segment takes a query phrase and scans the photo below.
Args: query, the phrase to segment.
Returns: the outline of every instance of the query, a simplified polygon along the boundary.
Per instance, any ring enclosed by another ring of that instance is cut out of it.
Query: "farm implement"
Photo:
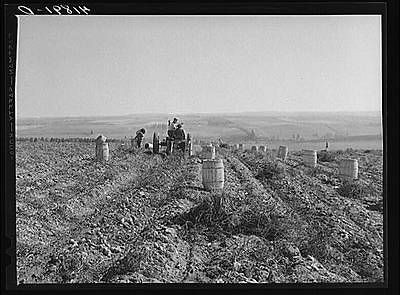
[[[189,134],[188,133],[186,139],[182,140],[178,140],[168,136],[160,140],[160,136],[154,132],[153,135],[153,142],[152,146],[153,152],[154,154],[163,153],[168,154],[166,155],[174,154],[178,152],[179,152],[183,153],[185,157],[187,156],[191,156],[193,148],[191,135]]]

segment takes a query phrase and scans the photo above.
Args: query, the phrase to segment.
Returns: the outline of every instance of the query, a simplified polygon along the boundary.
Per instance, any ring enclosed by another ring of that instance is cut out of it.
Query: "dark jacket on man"
[[[185,140],[185,133],[183,129],[181,128],[179,128],[175,130],[174,133],[174,138],[177,140]]]

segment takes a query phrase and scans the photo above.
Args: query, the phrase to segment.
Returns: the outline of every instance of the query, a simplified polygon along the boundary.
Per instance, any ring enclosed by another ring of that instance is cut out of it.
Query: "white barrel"
[[[346,178],[351,179],[358,179],[358,160],[354,159],[344,159],[339,162],[339,175]]]
[[[239,151],[240,150],[243,150],[244,148],[242,143],[241,142],[238,146]]]
[[[189,156],[193,156],[194,152],[193,154],[193,142],[191,141],[189,141],[188,146],[188,154]]]
[[[96,142],[96,159],[100,161],[108,161],[109,159],[109,148],[108,143],[104,142],[106,143],[98,144]]]
[[[305,165],[310,167],[315,168],[317,163],[317,151],[315,150],[303,150],[303,161]]]
[[[206,159],[215,159],[215,147],[213,146],[208,145],[203,147],[204,151],[204,155]]]
[[[260,147],[259,145],[259,151],[262,152],[266,152],[266,146],[261,145]]]
[[[106,141],[106,137],[102,135],[99,135],[96,139],[96,159],[100,161],[108,161],[109,159],[109,147],[107,142]]]
[[[278,150],[278,156],[276,156],[284,161],[286,160],[288,152],[288,147],[286,146],[280,146]]]
[[[146,148],[144,149],[152,149],[153,148],[153,144],[149,143],[145,143],[144,147]]]
[[[204,187],[204,189],[209,190],[222,190],[224,186],[224,167],[222,159],[206,159],[208,160],[203,160],[202,169],[202,183]]]
[[[258,151],[258,147],[256,146],[252,146],[251,149],[251,151]]]

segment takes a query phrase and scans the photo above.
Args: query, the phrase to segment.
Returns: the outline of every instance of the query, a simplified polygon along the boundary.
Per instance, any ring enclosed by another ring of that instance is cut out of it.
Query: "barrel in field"
[[[107,142],[106,141],[106,137],[102,135],[99,135],[96,139],[96,159],[100,161],[108,161],[109,159],[109,147]]]
[[[194,139],[190,133],[188,133],[186,146],[187,146],[188,157],[189,156],[193,156],[194,154],[193,145]]]
[[[315,150],[303,150],[303,161],[305,165],[310,167],[315,168],[317,163],[317,151]]]
[[[204,188],[205,189],[209,191],[218,190],[222,190],[224,186],[224,167],[222,159],[208,159],[203,161],[202,168],[202,181]]]
[[[288,152],[288,147],[286,146],[280,146],[278,150],[278,156],[276,156],[284,161],[286,160]]]
[[[257,152],[258,151],[258,147],[256,146],[252,146],[251,149],[251,151],[253,151]]]
[[[345,160],[341,160],[339,164],[339,175],[345,178],[350,179],[358,179],[358,160],[354,159],[343,159]]]
[[[153,144],[149,143],[145,143],[145,147],[144,145],[145,149],[152,149],[153,148]]]
[[[215,147],[211,145],[210,145],[203,147],[204,151],[204,155],[206,159],[215,159]]]
[[[259,145],[259,151],[262,152],[266,152],[266,146],[261,145],[260,147]]]
[[[188,154],[189,156],[193,156],[194,152],[193,154],[193,142],[190,140],[188,143]]]
[[[244,148],[242,143],[240,143],[238,147],[239,150],[243,150]]]

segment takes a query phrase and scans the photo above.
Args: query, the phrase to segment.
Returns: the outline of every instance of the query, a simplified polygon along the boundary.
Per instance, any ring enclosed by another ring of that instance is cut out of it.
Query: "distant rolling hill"
[[[364,112],[352,113],[277,113],[270,112],[266,113],[205,114],[175,114],[184,124],[184,129],[198,139],[213,140],[220,138],[226,141],[250,140],[253,132],[257,139],[271,139],[275,140],[292,139],[298,135],[305,140],[318,140],[325,136],[330,137],[363,136],[376,137],[382,134],[382,119],[379,113]],[[110,138],[121,138],[133,136],[136,130],[143,127],[147,130],[147,138],[155,132],[162,136],[166,135],[167,120],[172,118],[166,114],[133,114],[135,115],[100,117],[36,118],[17,118],[16,129],[17,137],[94,137],[101,133]]]

